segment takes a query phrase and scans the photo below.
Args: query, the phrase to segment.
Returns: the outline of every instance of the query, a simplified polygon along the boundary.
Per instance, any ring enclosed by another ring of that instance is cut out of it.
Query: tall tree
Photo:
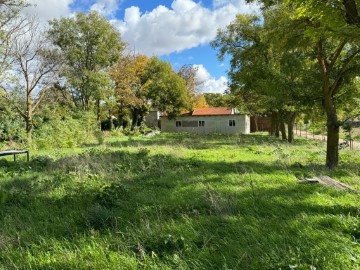
[[[105,71],[116,62],[124,48],[124,44],[121,40],[120,34],[106,19],[95,12],[88,13],[90,14],[77,13],[75,17],[71,18],[63,18],[59,20],[54,20],[50,22],[51,28],[48,33],[54,44],[60,48],[63,53],[66,60],[66,65],[61,74],[66,78],[71,90],[74,100],[79,106],[85,110],[89,110],[91,101],[95,101],[98,105],[101,97],[101,88],[107,78]]]
[[[302,1],[298,0],[292,1],[271,1],[266,0],[257,2],[263,3],[265,7],[271,6],[271,8],[285,6],[291,12],[290,17],[292,21],[298,23],[291,25],[298,31],[297,42],[301,42],[300,47],[304,46],[304,40],[306,40],[308,47],[313,49],[313,58],[318,64],[320,86],[319,90],[322,95],[323,106],[327,119],[326,123],[327,127],[327,145],[326,166],[329,168],[337,167],[339,158],[338,147],[339,149],[339,128],[341,124],[338,118],[337,103],[337,98],[343,91],[345,84],[357,76],[360,67],[359,24],[359,10],[360,4],[358,0],[344,0],[326,1],[308,0]],[[286,23],[282,28],[292,32]],[[282,25],[281,20],[277,24]]]
[[[132,127],[134,127],[140,123],[144,117],[145,113],[148,111],[149,107],[143,83],[145,83],[140,79],[149,62],[149,58],[144,55],[128,55],[120,57],[116,64],[112,68],[110,72],[112,80],[115,82],[115,97],[117,101],[119,110],[119,119],[121,123],[124,115],[124,111],[126,108],[130,110],[132,115]]]
[[[17,34],[17,32],[25,25],[24,19],[19,19],[19,13],[22,8],[26,6],[25,2],[21,0],[0,0],[0,79],[5,70],[10,67],[9,58],[10,50],[11,48],[10,41],[13,36]]]
[[[25,24],[10,41],[11,49],[9,54],[11,66],[10,70],[6,73],[6,77],[3,81],[0,87],[5,93],[5,97],[8,101],[22,117],[26,124],[26,131],[30,139],[33,126],[33,116],[37,110],[45,94],[55,83],[58,79],[57,75],[61,64],[61,58],[58,51],[52,49],[51,45],[35,20],[28,20]]]
[[[284,122],[287,122],[289,129],[288,138],[289,142],[293,142],[293,138],[292,127],[294,123],[296,115],[300,113],[303,106],[309,106],[310,101],[314,99],[311,95],[313,86],[308,79],[313,75],[312,65],[307,63],[307,57],[306,52],[288,49],[286,50],[278,50],[278,39],[274,38],[273,30],[277,23],[279,16],[284,16],[281,10],[272,10],[265,13],[262,22],[255,16],[241,15],[237,16],[236,20],[224,30],[220,30],[216,40],[211,44],[219,48],[219,55],[221,59],[226,54],[231,55],[231,68],[229,72],[231,83],[230,88],[234,94],[240,94],[245,102],[249,104],[247,109],[255,115],[261,112],[265,112],[272,115],[273,131],[277,137],[281,130],[283,140],[286,139],[285,127]]]
[[[153,107],[155,107],[162,111],[166,112],[170,118],[175,117],[180,113],[182,109],[191,109],[189,97],[185,81],[176,74],[169,63],[162,61],[156,57],[152,57],[142,76],[142,80],[146,94]]]

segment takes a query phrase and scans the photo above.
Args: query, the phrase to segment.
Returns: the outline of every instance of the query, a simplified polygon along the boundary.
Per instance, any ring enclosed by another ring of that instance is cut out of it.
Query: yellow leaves
[[[142,106],[144,104],[145,100],[143,96],[143,87],[141,80],[141,76],[149,62],[149,58],[144,55],[128,55],[120,58],[114,67],[110,71],[110,75],[116,86],[116,93],[117,99],[121,100],[121,102],[126,104],[132,107]]]
[[[192,107],[195,108],[208,108],[209,106],[206,101],[205,96],[204,94],[200,94],[193,97],[192,102]]]

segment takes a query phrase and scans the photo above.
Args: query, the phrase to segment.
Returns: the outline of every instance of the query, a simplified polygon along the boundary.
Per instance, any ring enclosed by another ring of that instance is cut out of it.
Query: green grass
[[[341,151],[340,167],[335,171],[328,171],[323,166],[325,155],[323,142],[299,139],[294,146],[264,135],[239,136],[163,134],[152,138],[108,138],[103,146],[98,146],[34,153],[30,162],[0,159],[0,269],[360,269],[360,195],[347,191],[340,191],[319,185],[299,184],[297,179],[315,175],[326,174],[360,189],[360,154],[356,151]]]

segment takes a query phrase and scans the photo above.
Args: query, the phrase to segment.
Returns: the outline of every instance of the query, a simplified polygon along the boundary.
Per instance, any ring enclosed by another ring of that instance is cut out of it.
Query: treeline
[[[76,145],[86,141],[93,133],[98,134],[100,123],[110,129],[116,125],[126,129],[134,130],[143,125],[144,118],[151,108],[166,112],[169,117],[174,117],[182,111],[207,106],[204,96],[197,93],[198,80],[196,75],[197,69],[187,64],[175,73],[170,64],[155,57],[150,58],[144,55],[139,55],[129,51],[120,34],[105,18],[94,12],[88,14],[78,13],[74,17],[51,20],[46,27],[41,27],[38,21],[21,16],[21,11],[27,4],[20,0],[6,0],[0,2],[0,140],[33,143],[42,148],[46,144],[59,147]]]
[[[360,84],[359,78],[360,62],[360,18],[359,14],[360,6],[359,2],[355,0],[337,1],[319,1],[315,0],[295,1],[257,1],[261,6],[261,14],[257,16],[251,15],[238,15],[234,21],[225,28],[219,30],[216,38],[211,44],[218,49],[218,55],[221,60],[228,54],[231,58],[231,67],[228,74],[230,79],[230,92],[234,95],[241,98],[248,111],[253,115],[266,115],[271,117],[274,130],[282,134],[282,138],[290,142],[294,141],[293,128],[295,122],[302,121],[316,123],[323,123],[327,129],[327,150],[326,165],[330,168],[337,167],[339,160],[339,131],[341,126],[346,126],[359,116]],[[288,134],[285,133],[285,123],[288,127]]]

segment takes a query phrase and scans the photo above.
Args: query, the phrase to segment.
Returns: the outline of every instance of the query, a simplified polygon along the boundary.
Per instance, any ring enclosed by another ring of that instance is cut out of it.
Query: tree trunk
[[[96,100],[97,114],[97,120],[100,121],[100,99],[98,99]]]
[[[339,125],[337,117],[336,105],[334,101],[334,97],[338,91],[342,83],[343,79],[343,75],[340,75],[336,81],[332,84],[330,84],[330,74],[334,67],[335,62],[340,55],[346,43],[344,41],[340,44],[332,55],[331,62],[327,61],[326,52],[323,45],[324,41],[320,39],[317,45],[318,61],[321,73],[322,82],[323,100],[323,104],[327,117],[327,146],[326,161],[326,165],[330,170],[338,166],[338,161],[339,157],[338,153],[339,141]],[[344,67],[348,64],[347,62]]]
[[[111,112],[111,110],[109,110],[109,127],[110,131],[114,129],[114,125],[113,116]]]
[[[339,125],[337,117],[337,113],[335,105],[331,97],[327,96],[325,98],[324,105],[327,116],[327,147],[326,162],[326,166],[330,169],[334,168],[338,166],[338,161],[339,157],[338,153],[339,141]]]
[[[33,127],[32,120],[32,116],[28,114],[25,120],[26,124],[26,132],[29,139],[31,138],[31,135]]]
[[[137,110],[135,109],[136,110],[132,110],[132,121],[131,130],[135,130],[133,129],[137,126],[139,118],[139,114]]]
[[[294,143],[294,125],[296,117],[296,114],[294,113],[290,115],[288,122],[288,142],[292,144]]]
[[[258,132],[259,131],[258,126],[258,115],[254,115],[255,130],[255,132]]]
[[[33,127],[32,118],[32,102],[31,97],[28,90],[27,91],[27,97],[26,110],[25,121],[26,125],[26,129],[27,137],[30,142],[31,139],[31,135]]]
[[[279,133],[279,125],[278,120],[277,113],[273,112],[271,115],[271,123],[270,134],[278,138],[279,138],[280,134]]]
[[[282,140],[286,141],[287,140],[286,131],[285,124],[283,120],[281,120],[279,125],[282,138]]]
[[[278,116],[276,112],[273,112],[271,118],[271,135],[273,135],[278,138],[279,138],[280,134],[279,133],[279,127]]]

